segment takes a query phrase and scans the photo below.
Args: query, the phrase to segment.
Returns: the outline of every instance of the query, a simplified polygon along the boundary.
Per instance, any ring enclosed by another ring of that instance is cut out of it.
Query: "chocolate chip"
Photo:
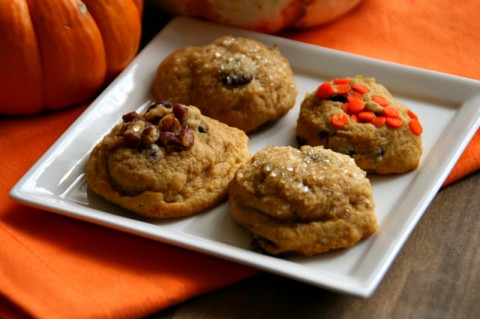
[[[165,100],[162,100],[158,102],[160,103],[158,104],[162,104],[165,108],[170,109],[174,106],[173,105],[170,101]]]
[[[255,78],[257,71],[257,67],[255,62],[249,57],[238,52],[232,55],[227,57],[223,59],[219,73],[219,80],[226,88],[231,89],[237,89],[248,84]]]
[[[223,73],[220,76],[220,80],[225,87],[230,88],[237,88],[245,85],[249,83],[253,80],[254,76],[253,74],[247,74],[235,73],[232,71],[233,72]]]
[[[202,124],[201,123],[198,127],[198,132],[201,133],[205,133],[207,132],[207,128]]]
[[[160,149],[159,148],[156,144],[152,144],[143,151],[145,152],[150,156],[152,160],[157,161],[159,157],[160,153]]]
[[[334,95],[333,95],[328,99],[332,101],[342,102],[346,102],[347,100],[347,95],[345,94],[336,94]]]
[[[302,146],[307,144],[306,141],[306,139],[301,136],[298,136],[297,134],[296,139],[296,140],[299,146]]]
[[[272,241],[264,237],[258,236],[259,235],[255,236],[251,243],[252,248],[253,250],[263,254],[269,254],[269,250],[274,250],[278,248],[278,245]]]
[[[318,137],[321,139],[328,138],[330,135],[331,134],[327,131],[321,131],[318,133]]]
[[[357,153],[355,150],[347,150],[346,149],[345,154],[353,158]]]
[[[384,153],[385,153],[385,149],[383,148],[378,149],[375,153],[375,155],[378,157],[383,157]]]

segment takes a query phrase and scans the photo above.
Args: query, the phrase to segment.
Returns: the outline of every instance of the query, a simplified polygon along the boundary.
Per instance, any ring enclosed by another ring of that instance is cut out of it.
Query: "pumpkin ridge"
[[[106,69],[104,58],[104,49],[99,43],[99,36],[100,32],[94,23],[91,16],[88,12],[81,12],[80,1],[36,1],[28,0],[33,23],[36,31],[41,53],[41,58],[43,71],[44,93],[43,103],[46,109],[57,109],[83,102],[95,93],[104,81]]]
[[[126,67],[137,53],[141,38],[141,14],[144,0],[107,0],[97,1],[102,8],[108,8],[109,3],[114,8],[113,12],[106,10],[97,12],[94,17],[91,9],[93,1],[67,0],[48,1],[30,0],[16,0],[14,1],[0,1],[0,53],[0,84],[0,114],[13,115],[31,115],[46,110],[56,110],[85,102],[100,90],[110,80]],[[97,22],[107,19],[112,20],[101,23]],[[117,34],[112,39],[111,34]]]
[[[0,13],[0,30],[9,30],[2,33],[1,39],[0,62],[0,83],[2,84],[0,88],[0,113],[12,115],[29,115],[39,112],[42,108],[42,82],[39,70],[41,67],[41,62],[37,55],[40,49],[31,17],[28,5],[26,1],[4,1],[1,6]],[[12,19],[16,23],[11,23]],[[29,58],[32,53],[33,57]]]
[[[42,59],[43,52],[41,48],[41,46],[39,42],[39,35],[38,35],[36,26],[31,14],[30,9],[29,0],[25,0],[26,5],[28,8],[28,10],[32,26],[33,26],[32,30],[34,34],[35,38],[35,42],[37,43],[39,59],[40,61],[40,66],[39,64],[40,69],[39,74],[40,74],[40,78],[43,79],[43,73],[44,69],[43,62],[43,57]],[[43,104],[44,102],[44,96],[45,92],[44,85],[44,81],[40,81],[40,103]]]
[[[105,52],[106,66],[106,79],[110,80],[126,67],[136,54],[138,50],[141,36],[141,24],[139,11],[134,1],[128,0],[105,0],[101,1],[85,0],[84,1],[93,19],[99,30]]]

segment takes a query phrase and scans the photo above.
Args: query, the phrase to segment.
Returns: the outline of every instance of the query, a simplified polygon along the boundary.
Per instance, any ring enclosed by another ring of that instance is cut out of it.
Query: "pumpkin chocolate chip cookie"
[[[250,158],[248,139],[244,132],[202,115],[196,107],[163,101],[151,105],[146,111],[139,114],[135,112],[125,114],[121,123],[116,125],[91,152],[86,170],[87,184],[91,190],[107,200],[141,215],[158,218],[167,218],[187,216],[200,212],[218,203],[227,196],[227,185],[239,167]]]
[[[298,144],[322,145],[337,152],[343,153],[352,157],[359,167],[367,171],[382,174],[402,173],[414,169],[418,166],[423,151],[421,137],[423,130],[418,118],[415,113],[397,100],[389,93],[385,87],[378,83],[372,78],[365,78],[358,76],[353,78],[338,78],[320,85],[315,92],[307,94],[301,105],[296,131]]]
[[[295,104],[298,91],[288,60],[281,55],[277,47],[268,47],[256,40],[238,37],[224,36],[207,45],[184,47],[174,52],[164,59],[158,67],[153,87],[154,93],[157,99],[163,99],[181,103],[195,105],[205,115],[248,132],[255,130],[264,123],[277,119],[285,115]]]
[[[290,147],[270,146],[256,153],[251,160],[238,170],[234,178],[228,186],[230,210],[234,220],[247,229],[253,238],[254,249],[273,255],[289,253],[304,255],[314,255],[335,249],[351,247],[361,239],[374,233],[377,228],[377,220],[374,212],[375,206],[370,183],[364,171],[359,168],[349,156],[325,149],[321,146],[314,147],[304,146],[300,149]]]

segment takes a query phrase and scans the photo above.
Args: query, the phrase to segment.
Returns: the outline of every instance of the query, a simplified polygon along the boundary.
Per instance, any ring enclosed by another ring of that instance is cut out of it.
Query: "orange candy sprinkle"
[[[408,114],[410,118],[417,120],[418,118],[418,117],[414,112],[409,109],[407,109],[407,114]]]
[[[348,109],[350,113],[357,113],[361,111],[365,108],[365,103],[362,101],[364,100],[356,99],[350,99],[348,105]]]
[[[402,126],[403,124],[402,120],[401,119],[397,117],[395,118],[391,117],[387,117],[386,120],[386,125],[393,128],[398,128]]]
[[[355,91],[351,91],[347,96],[347,100],[350,101],[356,99],[358,100],[362,100],[363,102],[363,95]]]
[[[418,136],[422,134],[423,132],[423,128],[418,120],[419,119],[412,119],[409,123],[409,127],[413,134],[414,134]]]
[[[334,78],[333,83],[336,84],[350,84],[350,79],[346,78]]]
[[[342,113],[334,114],[331,119],[332,125],[338,128],[342,128],[351,121],[355,123],[370,123],[377,127],[386,125],[392,128],[400,128],[404,123],[399,117],[400,111],[394,107],[390,106],[387,98],[379,96],[372,96],[372,100],[383,107],[383,116],[377,116],[374,112],[365,110],[366,106],[363,95],[371,91],[367,86],[356,84],[352,86],[350,78],[335,78],[330,82],[322,83],[316,90],[315,95],[323,99],[329,99],[334,95],[347,95],[347,101],[341,105]],[[411,119],[408,124],[412,133],[420,136],[423,132],[423,128],[420,123],[416,114],[407,108],[407,114]]]
[[[379,116],[372,119],[371,123],[377,127],[384,125],[386,121],[386,118],[383,116]]]
[[[336,113],[338,114],[334,114],[331,119],[332,125],[339,128],[344,127],[349,121],[347,114],[343,113]]]
[[[339,84],[334,87],[334,89],[335,93],[340,95],[349,93],[351,90],[351,86],[348,84]]]
[[[391,117],[395,118],[399,116],[400,112],[395,108],[390,106],[385,106],[383,110],[383,112],[387,117]]]
[[[369,111],[362,111],[364,112],[359,112],[358,115],[357,114],[359,120],[363,122],[371,122],[376,116],[373,112]]]
[[[377,96],[373,96],[372,99],[373,101],[382,106],[387,106],[389,103],[387,99],[383,97]]]
[[[355,84],[357,85],[353,85],[352,88],[355,91],[361,94],[365,94],[369,92],[370,91],[368,87],[363,85]]]
[[[326,83],[322,83],[317,89],[315,93],[315,95],[323,99],[327,99],[329,98],[335,93],[333,85],[329,82],[324,82]]]

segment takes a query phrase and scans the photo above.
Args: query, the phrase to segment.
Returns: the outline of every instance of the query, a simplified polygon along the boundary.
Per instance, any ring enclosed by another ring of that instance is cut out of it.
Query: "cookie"
[[[238,37],[224,36],[207,45],[186,47],[173,52],[160,63],[157,70],[153,88],[156,98],[197,106],[201,111],[205,115],[248,132],[255,130],[264,123],[277,119],[285,115],[295,104],[297,93],[297,87],[288,60],[281,55],[277,47],[268,47],[256,40]]]
[[[198,213],[222,201],[227,195],[227,185],[234,175],[239,166],[249,159],[248,138],[244,132],[203,115],[196,107],[163,101],[152,105],[143,113],[132,112],[124,115],[121,123],[117,125],[95,146],[90,155],[86,170],[87,184],[94,193],[137,214],[157,218],[168,218],[188,216]]]
[[[373,173],[384,174],[403,173],[417,168],[423,151],[421,137],[423,130],[418,118],[412,111],[393,97],[384,86],[376,82],[374,78],[365,78],[358,76],[353,78],[340,78],[321,84],[315,92],[307,94],[302,103],[296,129],[297,139],[300,145],[305,144],[315,146],[321,145],[332,150],[351,156],[360,168]]]
[[[230,211],[235,221],[247,229],[253,239],[253,246],[259,251],[274,255],[292,253],[308,256],[326,252],[335,249],[351,247],[361,239],[374,233],[377,228],[377,223],[371,185],[364,171],[360,169],[350,157],[321,147],[303,146],[300,150],[289,146],[270,146],[256,153],[251,160],[238,170],[234,178],[228,186]]]

